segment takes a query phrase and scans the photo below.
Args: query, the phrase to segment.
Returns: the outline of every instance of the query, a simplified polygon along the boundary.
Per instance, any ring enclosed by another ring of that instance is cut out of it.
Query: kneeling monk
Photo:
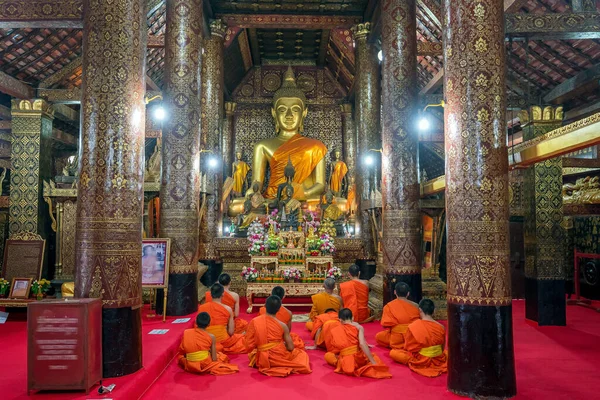
[[[234,325],[235,323],[234,333],[244,333],[247,327],[248,322],[240,318],[239,317],[239,296],[237,293],[230,291],[231,279],[230,274],[224,273],[219,276],[218,281],[225,289],[224,294],[221,300],[222,304],[229,306],[233,310],[234,316]],[[205,301],[208,302],[212,301],[212,297],[210,293],[206,293]]]
[[[292,327],[292,312],[282,305],[280,309],[276,314],[276,318],[287,326],[294,344],[294,348],[304,349],[305,347],[304,341],[295,333],[291,333]],[[282,286],[277,286],[272,289],[271,295],[278,296],[282,301],[285,296],[285,290]],[[266,314],[266,307],[262,306],[259,311],[259,315],[263,315]]]
[[[351,280],[340,284],[340,294],[343,301],[344,307],[348,308],[352,311],[355,321],[359,323],[368,322],[370,315],[370,310],[368,306],[369,294],[369,290],[368,281],[359,279],[360,268],[355,264],[354,264],[349,267],[349,273]]]
[[[443,326],[433,319],[434,305],[433,301],[429,299],[422,299],[419,305],[421,320],[416,320],[410,324],[407,331],[404,335],[404,350],[394,349],[390,350],[390,356],[397,362],[408,365],[411,370],[421,375],[428,377],[435,377],[447,372],[447,355],[443,349],[445,342],[445,330]]]
[[[315,348],[322,348],[329,352],[333,349],[331,342],[331,330],[340,324],[337,311],[333,309],[327,309],[324,313],[315,317],[312,331],[311,332],[311,337],[315,342]]]
[[[295,348],[287,326],[275,317],[281,306],[281,299],[277,296],[270,296],[265,303],[266,313],[253,319],[249,324],[245,340],[249,354],[250,366],[258,368],[261,373],[269,376],[284,377],[294,373],[301,374],[307,374],[311,373],[308,354],[303,350]]]
[[[215,283],[211,288],[212,301],[204,304],[198,307],[198,312],[207,312],[211,318],[211,322],[206,331],[214,335],[217,343],[217,350],[225,353],[234,354],[247,352],[243,341],[244,336],[240,334],[234,334],[234,323],[233,312],[231,308],[221,303],[221,299],[224,292],[224,288],[220,283]]]
[[[404,344],[404,339],[403,335],[407,330],[410,323],[420,318],[420,312],[417,304],[409,300],[410,288],[405,282],[398,282],[395,287],[395,293],[397,298],[384,306],[381,320],[381,324],[385,330],[376,334],[376,341],[381,346],[396,349],[402,349]]]
[[[325,359],[327,363],[335,367],[335,372],[353,376],[361,376],[378,379],[387,378],[392,378],[389,369],[377,356],[372,354],[364,337],[364,328],[353,320],[352,310],[346,308],[339,311],[339,317],[341,324],[331,330],[331,335],[332,351],[325,354]]]
[[[306,324],[307,329],[312,332],[313,330],[313,322],[316,316],[322,314],[329,309],[334,309],[337,313],[344,305],[341,297],[333,293],[335,286],[335,279],[331,278],[326,278],[323,285],[325,291],[316,294],[311,297],[312,303],[312,308],[309,315],[309,320]]]
[[[225,375],[236,373],[240,371],[237,366],[229,363],[229,358],[223,353],[217,352],[216,347],[216,340],[214,335],[204,331],[210,325],[210,318],[209,314],[205,312],[200,312],[196,318],[196,324],[197,328],[189,329],[184,331],[179,351],[178,363],[185,371],[200,374]]]

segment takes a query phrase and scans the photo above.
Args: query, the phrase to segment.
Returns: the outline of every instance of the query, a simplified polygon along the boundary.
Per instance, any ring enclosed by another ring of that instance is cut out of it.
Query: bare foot
[[[317,348],[317,346],[305,346],[305,350],[316,350]]]

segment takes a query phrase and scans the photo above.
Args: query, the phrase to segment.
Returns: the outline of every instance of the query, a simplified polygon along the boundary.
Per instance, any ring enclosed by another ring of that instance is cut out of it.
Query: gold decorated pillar
[[[421,218],[419,209],[420,189],[418,179],[417,153],[418,135],[415,124],[417,97],[418,89],[416,85],[417,59],[416,28],[416,0],[393,0],[382,3],[382,51],[383,55],[382,76],[382,142],[383,146],[382,165],[382,240],[381,247],[386,274],[385,279],[384,302],[395,298],[394,289],[396,282],[406,282],[410,287],[411,298],[418,302],[421,298]]]
[[[10,181],[9,234],[11,236],[18,233],[29,232],[41,235],[44,239],[48,239],[49,228],[48,211],[43,198],[43,181],[51,179],[51,140],[54,112],[50,104],[41,99],[27,100],[21,100],[13,99],[11,112],[12,116],[11,168]]]
[[[202,40],[203,9],[201,0],[166,0],[165,67],[164,105],[167,109],[168,117],[163,125],[162,178],[160,193],[161,206],[160,221],[160,237],[171,238],[170,272],[168,292],[167,311],[168,315],[187,315],[197,310],[197,285],[199,230],[200,170],[200,92],[201,88],[200,67]]]
[[[204,214],[200,226],[200,243],[199,256],[200,260],[215,259],[216,255],[213,249],[213,239],[218,236],[222,223],[222,214],[220,197],[223,184],[223,154],[221,148],[224,101],[224,68],[223,64],[224,38],[227,28],[221,19],[210,21],[211,35],[204,40],[204,53],[202,58],[201,139],[201,161],[200,165],[203,184],[201,188]]]
[[[512,325],[512,306],[510,278],[508,168],[506,117],[506,58],[505,54],[503,2],[495,0],[469,0],[465,1],[445,1],[444,6],[444,36],[445,96],[447,104],[445,110],[446,185],[447,241],[448,389],[453,393],[472,398],[489,397],[506,398],[516,395]]]
[[[81,139],[75,248],[76,252],[75,297],[81,298],[94,297],[103,298],[102,332],[103,354],[103,377],[108,378],[132,373],[142,368],[141,312],[142,300],[141,277],[143,186],[145,119],[145,69],[147,33],[145,0],[131,0],[110,2],[87,1],[84,6],[83,53],[83,78],[81,108]]]
[[[363,240],[366,256],[374,259],[378,249],[374,248],[371,224],[368,213],[362,210],[366,207],[372,208],[380,205],[373,200],[375,191],[379,191],[377,173],[365,167],[364,159],[371,149],[381,149],[380,112],[380,100],[381,96],[380,81],[380,67],[375,46],[368,41],[371,23],[357,24],[352,29],[355,42],[355,64],[356,68],[355,81],[355,121],[357,142],[356,159],[356,197],[357,205],[356,228],[358,233]],[[378,153],[372,154],[378,158]]]
[[[566,235],[562,225],[563,217],[562,200],[563,171],[561,156],[535,164],[527,169],[524,177],[525,217],[524,230],[525,252],[525,282],[526,318],[536,321],[540,325],[566,325],[565,278],[565,249]],[[562,106],[556,109],[550,106],[545,108],[534,106],[529,112],[525,110],[520,113],[524,140],[530,140],[562,126]]]
[[[349,171],[347,172],[349,185],[352,185],[352,181],[356,182],[356,171],[357,149],[357,141],[355,125],[352,113],[352,104],[346,103],[341,105],[343,138],[343,156]],[[353,205],[349,204],[347,205],[350,207]],[[352,191],[352,188],[348,189]]]
[[[227,176],[232,176],[232,165],[234,161],[233,147],[234,143],[234,117],[236,106],[236,102],[224,102],[225,116],[223,123],[221,146],[222,146],[223,162],[223,173]]]

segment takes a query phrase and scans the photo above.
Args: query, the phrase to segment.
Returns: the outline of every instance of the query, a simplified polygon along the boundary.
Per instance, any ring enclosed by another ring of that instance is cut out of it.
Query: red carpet
[[[337,398],[346,400],[359,399],[409,398],[426,399],[460,398],[446,391],[446,376],[430,379],[418,376],[390,359],[385,350],[376,346],[372,349],[391,367],[393,378],[388,380],[373,380],[365,378],[353,378],[335,374],[332,368],[325,364],[322,351],[309,351],[313,374],[293,376],[284,379],[265,377],[247,366],[247,355],[231,356],[232,362],[239,365],[241,372],[235,375],[217,377],[192,375],[181,371],[174,361],[145,395],[143,399],[183,399],[202,398],[221,399],[256,399],[275,398],[283,400]],[[600,382],[597,364],[600,359],[600,314],[586,308],[568,306],[568,327],[538,327],[524,319],[524,301],[515,301],[513,308],[518,395],[516,399],[585,399],[598,398],[597,392]],[[374,336],[379,329],[379,325],[372,323],[365,326],[369,343],[375,343]],[[301,323],[294,323],[294,330],[306,340],[310,337]]]
[[[143,325],[144,343],[143,351],[144,368],[135,374],[121,378],[104,380],[104,384],[117,383],[114,393],[101,396],[94,391],[86,396],[83,392],[65,393],[37,393],[31,398],[56,400],[111,399],[120,400],[149,399],[183,399],[198,398],[225,399],[248,399],[280,398],[284,400],[332,398],[355,399],[405,398],[430,399],[459,398],[447,392],[445,376],[429,379],[418,376],[403,366],[393,363],[386,350],[376,346],[372,349],[391,367],[393,379],[376,381],[365,378],[352,378],[336,374],[324,363],[322,351],[309,351],[313,373],[305,376],[294,376],[284,379],[266,377],[247,367],[247,355],[231,356],[232,361],[240,366],[241,372],[235,375],[218,377],[192,375],[181,371],[173,360],[182,331],[193,323],[176,325],[169,323],[175,318],[169,318],[164,326],[160,319],[152,320],[144,319]],[[568,327],[539,327],[524,319],[524,301],[515,301],[513,305],[518,399],[586,399],[597,398],[597,389],[600,385],[597,363],[600,358],[600,314],[582,307],[568,306]],[[26,325],[24,321],[14,321],[12,319],[0,327],[1,358],[0,377],[0,399],[28,399],[26,393]],[[365,325],[368,341],[374,344],[374,335],[380,329],[377,323]],[[302,323],[294,323],[294,330],[308,342],[309,336]],[[148,335],[149,330],[158,328],[171,329],[166,335]],[[242,316],[247,319],[253,317],[242,312]],[[163,375],[156,379],[166,366]]]
[[[162,316],[148,319],[149,309],[145,308],[142,313],[143,355],[143,368],[134,374],[119,378],[110,378],[103,381],[104,386],[115,383],[117,388],[110,394],[102,395],[97,394],[98,385],[93,388],[88,396],[83,391],[66,393],[50,392],[39,392],[27,397],[27,367],[26,363],[27,345],[26,318],[25,314],[11,314],[7,323],[0,325],[0,350],[2,366],[0,368],[0,398],[4,400],[12,400],[39,399],[43,400],[126,399],[138,399],[160,374],[173,358],[177,352],[182,332],[193,325],[193,318],[188,323],[176,324],[170,323],[177,317],[167,317],[166,323],[162,323]],[[165,335],[151,335],[147,334],[153,329],[170,329]]]

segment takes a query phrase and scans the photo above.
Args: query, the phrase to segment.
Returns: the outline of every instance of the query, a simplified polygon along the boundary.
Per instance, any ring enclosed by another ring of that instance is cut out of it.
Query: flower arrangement
[[[293,280],[294,281],[299,281],[302,277],[302,271],[296,268],[288,268],[290,269],[285,269],[283,272],[283,278],[289,281]]]
[[[31,290],[32,288],[31,293],[37,296],[38,299],[42,298],[44,293],[50,288],[50,281],[45,279],[41,279],[39,280],[34,280],[32,283]]]
[[[260,221],[257,219],[252,222],[248,228],[247,236],[250,243],[248,250],[249,255],[262,255],[265,251],[265,231],[264,227]]]
[[[254,282],[258,278],[259,274],[257,269],[252,267],[249,268],[244,266],[241,273],[242,278],[246,280],[248,282]]]
[[[266,242],[266,246],[268,250],[270,256],[276,256],[278,255],[278,251],[281,246],[283,243],[283,239],[279,236],[274,234],[270,234],[267,239]]]
[[[10,287],[10,282],[2,278],[0,278],[0,296],[5,297],[7,296],[8,291]]]
[[[340,268],[338,267],[332,266],[327,272],[327,278],[332,278],[336,280],[339,280],[342,276],[342,272]]]
[[[280,217],[278,213],[278,209],[273,209],[267,216],[266,220],[265,221],[265,229],[273,229],[274,233],[278,233],[279,232],[281,227],[280,222]]]
[[[334,240],[329,234],[325,233],[323,233],[320,238],[321,244],[320,248],[321,254],[326,255],[332,255],[335,251],[336,249],[334,244]]]
[[[317,212],[308,210],[304,213],[303,217],[305,228],[306,232],[307,231],[311,228],[315,231],[319,230],[320,222],[318,219],[318,214]]]

